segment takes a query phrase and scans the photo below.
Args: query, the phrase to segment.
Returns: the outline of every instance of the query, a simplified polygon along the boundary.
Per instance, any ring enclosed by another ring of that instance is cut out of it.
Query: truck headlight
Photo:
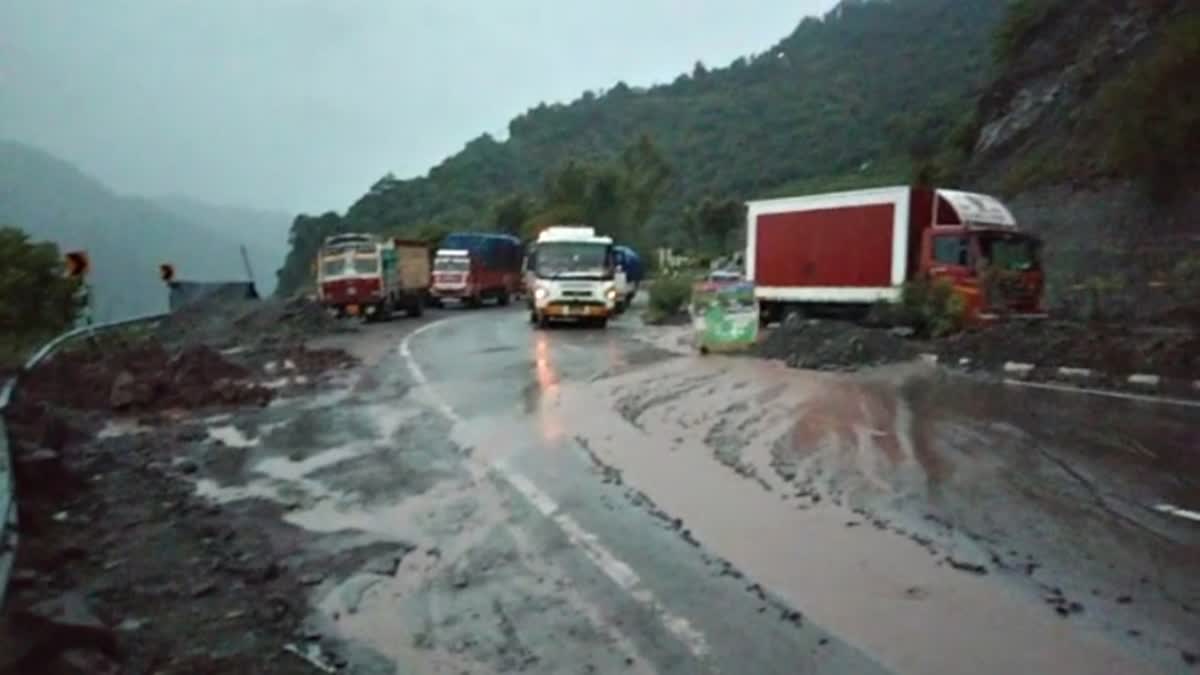
[[[540,300],[544,300],[549,296],[549,292],[547,288],[543,286],[537,286],[534,291],[534,295],[536,299]]]
[[[615,301],[617,296],[617,292],[615,288],[609,287],[605,292],[605,297],[611,301]]]

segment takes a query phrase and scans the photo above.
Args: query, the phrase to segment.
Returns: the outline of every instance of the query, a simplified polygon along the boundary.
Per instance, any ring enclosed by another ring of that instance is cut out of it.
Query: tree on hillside
[[[621,163],[624,179],[624,188],[629,204],[630,225],[640,233],[649,220],[669,182],[673,169],[648,134],[642,134],[636,142],[626,148],[621,154]]]
[[[526,222],[525,233],[530,236],[546,225],[577,223],[594,227],[599,232],[624,242],[639,244],[645,239],[643,229],[651,214],[657,206],[671,174],[670,166],[647,135],[643,135],[625,149],[616,162],[602,163],[569,160],[547,176],[544,182],[544,195],[541,209]]]
[[[686,219],[692,231],[697,248],[704,253],[717,256],[727,254],[729,248],[734,245],[733,236],[745,225],[745,206],[741,201],[733,199],[718,200],[707,198],[687,212]]]
[[[320,216],[314,217],[301,214],[294,219],[289,236],[290,250],[282,268],[277,271],[277,295],[286,296],[311,285],[315,280],[313,267],[316,254],[325,239],[329,236],[345,231],[344,220],[336,212],[328,212]]]
[[[492,221],[497,231],[508,234],[521,235],[523,224],[530,219],[532,206],[528,197],[523,194],[512,194],[495,203],[492,210]]]
[[[78,283],[64,276],[62,258],[55,243],[32,242],[27,234],[14,227],[0,226],[0,335],[11,338],[32,340],[61,332],[71,327],[83,306],[77,295]]]

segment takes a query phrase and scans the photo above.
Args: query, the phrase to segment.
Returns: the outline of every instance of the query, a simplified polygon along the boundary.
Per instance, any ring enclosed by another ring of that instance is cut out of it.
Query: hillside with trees
[[[993,40],[996,65],[994,77],[983,90],[954,146],[943,148],[936,163],[947,180],[1004,196],[1023,225],[1045,238],[1048,288],[1058,314],[1085,312],[1088,317],[1160,322],[1200,316],[1200,192],[1195,188],[1200,172],[1200,6],[1192,0],[1015,0]]]
[[[715,245],[695,224],[706,199],[710,221],[716,204],[794,190],[835,188],[909,179],[913,166],[934,155],[943,137],[951,134],[990,71],[992,33],[1004,15],[1004,3],[998,0],[894,0],[887,2],[848,0],[824,17],[804,19],[778,45],[716,69],[701,63],[669,84],[639,89],[620,82],[605,92],[588,92],[568,104],[540,104],[510,122],[507,140],[483,135],[421,177],[405,180],[385,175],[343,214],[301,215],[292,224],[290,255],[278,278],[281,292],[291,292],[305,284],[319,241],[334,230],[356,230],[432,236],[449,228],[527,229],[533,223],[594,214],[608,197],[633,200],[590,222],[637,244]],[[631,170],[631,151],[642,164]],[[629,182],[651,181],[634,191]]]

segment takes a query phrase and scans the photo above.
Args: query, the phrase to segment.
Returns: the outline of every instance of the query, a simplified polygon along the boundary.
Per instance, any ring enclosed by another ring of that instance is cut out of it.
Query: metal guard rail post
[[[17,374],[0,388],[0,609],[3,608],[13,565],[15,561],[18,539],[17,503],[10,442],[4,416],[22,377],[26,376],[65,344],[80,337],[141,323],[156,321],[165,317],[167,313],[158,313],[76,328],[61,334],[41,346],[28,360]]]

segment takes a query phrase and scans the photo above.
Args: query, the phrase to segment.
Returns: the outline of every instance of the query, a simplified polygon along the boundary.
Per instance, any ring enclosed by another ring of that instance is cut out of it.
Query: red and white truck
[[[454,300],[476,308],[486,299],[495,299],[498,305],[508,305],[512,297],[521,291],[522,244],[518,238],[504,234],[481,232],[456,232],[445,236],[437,250],[434,261],[432,297],[439,305],[445,300]]]
[[[421,316],[430,287],[430,250],[426,243],[367,234],[349,233],[328,237],[317,256],[317,285],[319,301],[335,316],[360,316],[369,320],[389,318],[395,310],[402,309],[410,316]]]
[[[988,319],[1001,314],[1041,315],[1044,279],[1040,258],[1041,242],[1036,236],[1021,232],[1008,208],[991,196],[958,191],[903,186],[747,202],[746,276],[754,282],[764,321],[780,320],[786,312],[821,308],[863,308],[879,301],[897,301],[906,281],[947,279],[964,300],[970,320]],[[984,270],[998,270],[1009,282],[998,307],[995,293],[988,292]]]

